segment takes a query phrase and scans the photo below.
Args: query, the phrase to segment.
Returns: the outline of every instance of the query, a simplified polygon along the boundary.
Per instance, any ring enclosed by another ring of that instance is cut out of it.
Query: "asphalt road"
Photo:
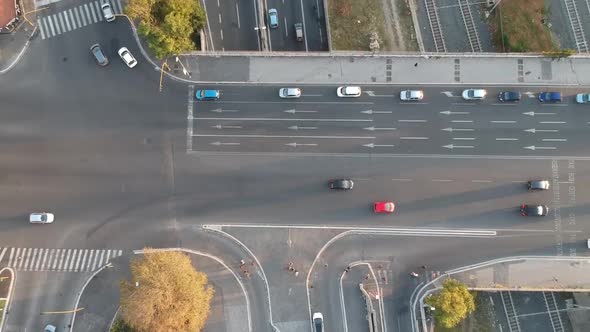
[[[196,104],[192,124],[192,151],[303,153],[328,154],[398,154],[425,155],[432,154],[516,156],[584,156],[588,154],[585,132],[590,122],[590,115],[583,111],[589,106],[575,104],[573,97],[579,90],[559,89],[566,97],[562,104],[542,104],[536,98],[540,88],[527,88],[523,93],[524,99],[519,103],[501,103],[496,98],[497,93],[510,88],[488,88],[488,98],[483,101],[466,101],[461,98],[461,90],[454,87],[425,87],[425,99],[420,102],[401,102],[398,97],[401,90],[414,87],[365,87],[361,98],[338,98],[335,93],[336,87],[322,86],[304,86],[302,98],[296,99],[279,99],[277,87],[239,87],[223,86],[221,99],[216,102],[201,102]]]
[[[256,1],[252,0],[234,0],[221,2],[216,0],[203,0],[203,5],[207,15],[208,23],[209,38],[207,42],[209,49],[215,51],[256,51],[260,49],[257,31],[253,29],[257,26],[256,11]]]

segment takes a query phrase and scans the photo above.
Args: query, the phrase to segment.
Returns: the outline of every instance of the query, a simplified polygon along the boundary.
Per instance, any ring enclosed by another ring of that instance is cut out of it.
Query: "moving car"
[[[301,89],[299,88],[281,88],[279,91],[279,96],[282,98],[299,98],[301,95]]]
[[[400,99],[403,101],[418,101],[423,99],[424,95],[423,91],[419,90],[405,90],[400,92]]]
[[[532,181],[528,181],[527,184],[528,190],[548,190],[550,186],[549,181],[545,180],[530,180]]]
[[[498,96],[498,100],[504,102],[516,102],[521,100],[521,94],[520,92],[512,91],[502,91],[504,92],[500,92]]]
[[[330,189],[341,190],[349,190],[353,189],[354,184],[352,180],[350,179],[334,179],[329,181]]]
[[[468,100],[481,100],[485,98],[487,93],[485,89],[467,89],[462,92],[462,95],[463,99]]]
[[[279,25],[278,20],[278,13],[276,9],[274,8],[272,8],[268,10],[269,24],[271,29],[272,28],[278,28]]]
[[[199,100],[204,101],[211,100],[215,100],[219,99],[220,95],[220,94],[219,90],[209,89],[203,89],[201,90],[197,90],[195,94],[196,99]]]
[[[295,23],[294,25],[296,41],[301,42],[303,41],[303,24],[301,23]]]
[[[583,104],[590,103],[590,93],[580,93],[576,95],[576,103],[581,104]]]
[[[395,204],[392,202],[381,201],[377,202],[374,202],[374,212],[377,213],[393,213],[395,209]]]
[[[539,101],[542,102],[546,102],[550,103],[561,102],[562,100],[562,96],[560,92],[541,92],[538,97]]]
[[[54,219],[54,215],[51,213],[42,212],[40,213],[31,213],[29,219],[30,223],[45,224],[53,223]]]
[[[314,328],[314,332],[323,332],[324,330],[323,316],[321,313],[317,312],[312,315],[313,324]]]
[[[43,332],[56,332],[56,327],[52,325],[49,325],[45,326],[45,327]]]
[[[126,47],[123,47],[119,49],[118,53],[121,58],[129,68],[133,68],[137,65],[137,61]]]
[[[108,2],[106,2],[101,5],[101,6],[103,14],[104,17],[107,22],[111,22],[115,20],[115,16],[111,6]]]
[[[98,65],[103,66],[105,66],[109,63],[108,59],[102,50],[99,44],[98,43],[91,46],[90,49]]]
[[[521,214],[523,216],[546,216],[548,213],[548,207],[544,205],[530,204],[522,204],[520,208]]]
[[[338,97],[357,97],[361,96],[362,91],[360,87],[356,86],[342,86],[337,88],[337,93]]]

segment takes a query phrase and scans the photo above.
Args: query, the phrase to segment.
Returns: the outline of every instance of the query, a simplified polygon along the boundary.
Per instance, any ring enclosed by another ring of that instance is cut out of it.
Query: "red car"
[[[395,209],[395,204],[392,202],[375,202],[374,205],[374,212],[377,213],[393,213]]]

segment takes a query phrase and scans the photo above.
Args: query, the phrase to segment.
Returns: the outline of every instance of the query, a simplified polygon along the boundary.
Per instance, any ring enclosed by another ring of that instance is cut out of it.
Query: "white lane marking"
[[[298,136],[300,135],[248,135],[250,134],[238,135],[208,134],[194,134],[193,137],[223,137],[246,138],[303,138],[338,139],[373,139],[377,138],[373,136],[322,136],[304,135]]]
[[[451,120],[452,123],[473,123],[473,120]]]
[[[489,122],[493,123],[515,123],[518,121],[506,120],[493,120]]]
[[[447,111],[443,111],[439,112],[440,114],[451,115],[466,115],[471,113],[469,112],[455,112],[448,110]]]
[[[218,141],[209,143],[211,145],[217,146],[226,145],[239,145],[242,143],[236,142],[221,142]]]
[[[380,127],[382,128],[371,126],[373,127],[366,127],[362,129],[371,131],[380,130],[396,130],[396,128],[390,127],[386,128],[384,127]]]
[[[542,121],[539,123],[544,124],[565,124],[568,122],[560,121]]]
[[[218,108],[216,109],[209,110],[209,111],[218,113],[229,112],[239,112],[239,110],[235,110],[225,109]],[[192,92],[190,92],[191,97],[192,99]]]
[[[391,111],[379,111],[368,110],[364,111],[361,111],[361,113],[366,114],[390,114],[393,112]]]
[[[449,127],[449,128],[440,129],[443,131],[453,132],[454,131],[461,131],[465,132],[470,131],[468,132],[474,131],[474,129],[462,128],[453,128]]]
[[[463,149],[470,149],[475,147],[473,146],[465,146],[449,144],[450,145],[446,145],[442,146],[443,148],[452,149],[456,148]]]
[[[531,146],[525,146],[527,147],[523,147],[523,148],[535,151],[536,150],[554,150],[557,148],[555,147],[547,147]]]
[[[322,104],[334,104],[341,105],[345,104],[360,105],[373,105],[375,102],[348,102],[344,101],[340,102],[312,102],[299,101],[290,103],[297,104],[315,104],[313,105]],[[225,101],[221,100],[216,103],[223,104],[277,104],[284,104],[284,101]]]
[[[290,110],[286,110],[283,112],[292,114],[299,113],[316,113],[319,111],[311,110],[304,110],[288,109]]]
[[[197,120],[213,120],[218,121],[222,120],[235,121],[307,121],[328,122],[372,122],[372,119],[321,119],[299,118],[291,118],[287,119],[271,118],[230,118],[208,117],[198,117],[192,119]]]
[[[499,141],[516,141],[520,139],[516,138],[497,138],[494,140]]]
[[[221,14],[220,12],[218,15],[218,20],[220,24],[222,23],[222,19]]]
[[[427,140],[430,138],[428,137],[400,137],[400,139],[405,140]]]
[[[493,181],[489,180],[471,180],[471,182],[476,183],[490,183]]]
[[[299,143],[294,142],[285,144],[287,146],[295,147],[300,146],[316,146],[319,144],[313,143]]]
[[[236,10],[237,22],[237,26],[239,30],[241,26],[240,23],[240,18],[238,2],[236,0],[235,6]],[[219,3],[219,0],[218,1]]]
[[[187,117],[188,121],[187,126],[187,147],[186,149],[187,153],[191,151],[192,151],[193,139],[192,140],[193,130],[193,100],[192,93],[193,95],[194,86],[189,84],[188,89],[188,99],[187,110],[188,112]]]
[[[319,128],[317,127],[311,127],[295,126],[292,126],[288,127],[288,129],[293,130],[300,130],[298,129],[305,130],[315,130]]]
[[[220,32],[220,38],[223,42],[224,38],[223,29],[221,29]]]
[[[564,142],[568,140],[566,139],[559,139],[543,138],[542,141],[549,142]]]
[[[441,93],[446,95],[448,97],[460,97],[458,96],[454,96],[453,93],[454,92],[448,91],[442,91]]]
[[[559,130],[545,129],[537,129],[533,128],[531,129],[527,129],[523,131],[533,133],[540,132],[559,132]]]
[[[394,178],[390,180],[393,180],[391,181],[407,182],[413,181],[412,179],[402,178]]]
[[[474,140],[477,138],[467,137],[454,137],[451,139],[456,140],[466,140],[464,141],[470,140]]]
[[[532,111],[530,112],[525,112],[521,114],[533,116],[538,115],[554,115],[557,113],[540,113],[538,112],[536,113]]]
[[[367,144],[363,144],[364,147],[374,148],[377,147],[394,147],[394,145],[378,144],[371,143]]]
[[[408,122],[423,123],[428,121],[426,120],[398,120],[398,122]]]
[[[430,181],[435,182],[451,182],[454,180],[446,179],[433,179]]]
[[[222,129],[241,129],[244,127],[240,126],[225,126],[218,124],[219,125],[211,126],[211,128]]]

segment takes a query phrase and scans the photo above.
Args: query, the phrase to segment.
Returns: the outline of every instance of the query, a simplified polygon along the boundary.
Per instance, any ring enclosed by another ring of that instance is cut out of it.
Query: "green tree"
[[[206,17],[199,1],[175,0],[130,0],[125,9],[126,14],[134,21],[139,21],[138,34],[145,38],[149,47],[158,58],[162,58],[197,49],[199,41],[199,32],[204,26],[206,22]]]
[[[113,325],[110,331],[111,332],[134,332],[132,328],[126,323],[121,319],[117,319]]]
[[[122,281],[120,286],[121,294],[120,302],[122,318],[134,331],[141,332],[166,331],[191,332],[201,331],[207,319],[210,309],[210,303],[214,292],[212,288],[207,285],[208,281],[206,274],[196,271],[192,265],[190,258],[186,254],[179,252],[159,252],[147,250],[143,257],[132,261],[131,265],[132,281]]]
[[[475,310],[475,303],[473,295],[469,291],[466,286],[457,280],[453,279],[447,279],[444,283],[441,291],[426,298],[425,302],[435,308],[435,317],[437,322],[446,328],[451,328],[457,325],[471,313]]]

